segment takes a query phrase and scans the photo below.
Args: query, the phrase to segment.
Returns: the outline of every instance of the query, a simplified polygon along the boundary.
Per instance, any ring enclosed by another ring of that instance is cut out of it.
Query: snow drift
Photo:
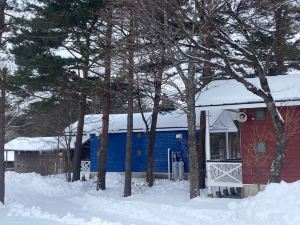
[[[154,188],[148,188],[142,179],[134,179],[133,190],[134,195],[129,198],[122,198],[123,184],[123,176],[116,174],[109,174],[107,180],[107,191],[96,192],[94,181],[66,183],[63,176],[56,176],[42,177],[34,173],[26,174],[19,174],[12,172],[6,172],[6,205],[0,205],[0,224],[45,225],[59,225],[63,224],[86,225],[125,225],[129,224],[146,225],[166,224],[183,225],[197,225],[201,224],[212,225],[255,225],[265,224],[280,225],[300,225],[300,182],[275,184],[269,185],[264,192],[260,193],[256,196],[245,199],[214,199],[203,196],[193,200],[188,200],[188,182],[171,182],[167,180],[156,180]]]

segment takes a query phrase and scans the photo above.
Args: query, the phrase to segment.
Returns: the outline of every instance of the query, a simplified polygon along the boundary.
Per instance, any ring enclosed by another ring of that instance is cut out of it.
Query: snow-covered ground
[[[108,187],[106,191],[96,191],[94,181],[69,183],[65,182],[63,177],[42,177],[36,174],[19,174],[12,172],[6,172],[6,206],[0,205],[0,225],[60,225],[64,224],[85,225],[129,225],[133,224],[140,225],[230,225],[300,225],[300,182],[289,184],[284,183],[269,185],[266,190],[255,197],[244,199],[211,199],[203,196],[193,200],[188,199],[188,182],[172,182],[165,180],[157,180],[153,188],[148,188],[143,185],[143,180],[136,178],[132,197],[122,198],[123,182],[123,176],[116,174],[109,174],[107,179]]]

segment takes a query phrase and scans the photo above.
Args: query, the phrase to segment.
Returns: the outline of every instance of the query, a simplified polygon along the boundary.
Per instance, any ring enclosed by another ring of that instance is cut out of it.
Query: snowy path
[[[289,224],[293,225],[300,224],[300,183],[275,185],[269,186],[268,190],[254,198],[250,198],[242,200],[234,199],[214,199],[203,197],[192,200],[188,200],[187,183],[175,183],[167,181],[158,181],[153,188],[140,187],[134,188],[134,195],[129,198],[122,198],[123,178],[119,175],[115,174],[108,176],[108,190],[99,192],[95,191],[95,185],[92,181],[86,182],[67,183],[60,177],[44,177],[34,174],[25,174],[7,173],[7,202],[5,206],[0,205],[0,225],[59,225],[63,224],[78,225],[129,225],[133,224],[140,225],[218,225],[252,225],[268,224],[277,225]],[[141,183],[143,180],[135,180]]]

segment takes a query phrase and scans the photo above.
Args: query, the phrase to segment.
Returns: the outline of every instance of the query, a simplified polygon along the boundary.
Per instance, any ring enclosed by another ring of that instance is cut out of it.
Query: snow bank
[[[238,219],[242,220],[248,224],[252,224],[254,220],[256,222],[255,224],[272,224],[276,225],[291,224],[300,224],[300,181],[293,183],[288,183],[282,182],[279,184],[271,184],[266,187],[266,190],[260,193],[254,197],[245,199],[241,202],[239,204],[235,203],[231,203],[228,207],[235,212]]]
[[[143,179],[133,179],[133,196],[128,198],[122,198],[124,182],[123,175],[112,173],[107,174],[107,191],[96,191],[94,181],[66,183],[63,176],[56,176],[42,177],[34,173],[26,174],[19,174],[12,172],[6,172],[6,206],[0,205],[0,218],[1,224],[43,225],[60,225],[64,224],[81,225],[154,225],[197,225],[201,224],[210,225],[300,225],[300,182],[289,184],[285,183],[269,185],[265,191],[254,197],[243,199],[214,199],[203,196],[193,200],[189,200],[189,186],[187,181],[181,182],[173,182],[166,180],[156,180],[154,187],[148,188]]]
[[[29,217],[37,219],[48,220],[55,222],[58,222],[64,224],[88,225],[121,225],[121,223],[112,223],[108,221],[101,220],[100,218],[93,217],[91,220],[87,221],[82,218],[75,217],[73,214],[69,213],[66,215],[62,217],[58,217],[57,215],[48,213],[49,212],[42,212],[42,210],[38,207],[33,206],[32,208],[25,208],[24,206],[20,205],[19,205],[10,210],[7,216],[12,217]]]

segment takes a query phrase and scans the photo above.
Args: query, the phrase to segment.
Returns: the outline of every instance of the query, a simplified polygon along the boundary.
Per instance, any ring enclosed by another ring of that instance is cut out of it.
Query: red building
[[[242,157],[243,169],[243,182],[247,184],[260,183],[265,185],[268,181],[269,172],[275,153],[275,131],[268,111],[264,108],[257,108],[255,109],[242,109],[241,111],[245,112],[248,118],[246,122],[240,124],[241,149],[243,158]],[[286,125],[288,140],[284,164],[281,176],[282,180],[289,182],[300,180],[300,106],[291,106],[287,107],[281,107],[279,109],[285,121]]]
[[[231,133],[227,132],[225,127],[221,133],[212,133],[207,129],[206,134],[207,184],[211,191],[232,187],[237,188],[242,188],[242,196],[252,195],[263,188],[268,182],[271,165],[275,155],[275,131],[268,112],[262,99],[248,91],[243,85],[234,80],[223,80],[210,83],[200,94],[197,98],[197,106],[207,111],[207,120],[209,123],[210,118],[208,110],[217,109],[229,110],[234,114],[233,117],[238,128],[238,133]],[[290,182],[300,180],[300,74],[289,74],[284,76],[268,77],[269,84],[280,113],[285,122],[288,141],[281,178],[283,181]],[[255,77],[248,80],[255,85],[259,86],[259,81]]]

